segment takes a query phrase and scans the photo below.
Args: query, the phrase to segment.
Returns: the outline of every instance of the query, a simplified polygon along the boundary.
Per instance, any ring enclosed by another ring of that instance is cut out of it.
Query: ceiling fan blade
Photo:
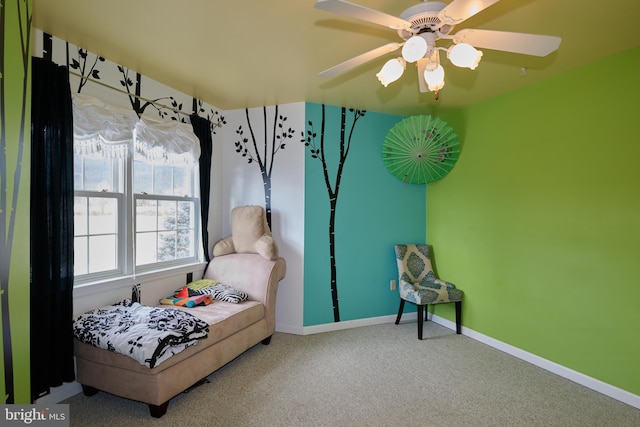
[[[499,1],[500,0],[454,0],[450,3],[439,12],[438,17],[443,24],[451,25],[455,25],[467,19],[490,6]]]
[[[395,30],[402,29],[407,29],[411,27],[411,23],[395,16],[384,13],[379,11],[342,0],[317,0],[314,7],[318,9],[343,15],[384,26]]]
[[[390,43],[377,48],[352,58],[319,73],[320,77],[327,78],[332,78],[337,76],[377,58],[400,48],[404,44],[400,43]]]
[[[555,36],[519,33],[489,30],[471,29],[463,29],[452,36],[455,43],[465,42],[475,47],[538,56],[545,56],[558,49],[561,41],[560,37]]]

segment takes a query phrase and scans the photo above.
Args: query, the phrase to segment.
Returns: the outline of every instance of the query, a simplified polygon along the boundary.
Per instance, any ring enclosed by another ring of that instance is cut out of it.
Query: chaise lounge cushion
[[[208,334],[208,324],[192,314],[171,308],[151,307],[142,305],[127,298],[114,304],[104,306],[76,316],[73,320],[73,331],[76,338],[81,341],[97,347],[129,356],[140,363],[153,368],[172,356],[183,351],[188,347],[196,345],[200,339],[206,338]]]
[[[201,306],[190,308],[175,306],[175,309],[187,311],[210,325],[208,337],[198,341],[197,345],[190,347],[168,359],[152,369],[141,364],[132,358],[114,352],[98,351],[102,349],[75,340],[75,353],[77,357],[94,361],[101,364],[119,366],[124,369],[149,374],[153,374],[166,369],[190,357],[205,348],[216,343],[264,318],[264,305],[253,301],[247,301],[240,304],[217,301],[207,306]]]

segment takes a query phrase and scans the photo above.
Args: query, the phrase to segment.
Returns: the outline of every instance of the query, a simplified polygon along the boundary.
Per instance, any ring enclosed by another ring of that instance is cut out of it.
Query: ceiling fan
[[[456,66],[475,69],[483,54],[475,48],[482,48],[536,56],[545,56],[558,49],[562,38],[555,36],[477,29],[463,29],[451,35],[454,26],[498,2],[500,0],[453,0],[449,4],[427,0],[408,8],[398,17],[363,6],[342,0],[317,0],[315,8],[384,26],[397,31],[403,42],[385,44],[318,73],[323,78],[333,78],[359,66],[402,48],[402,55],[388,61],[376,76],[385,87],[390,83],[400,78],[404,71],[407,62],[417,64],[420,92],[433,91],[438,97],[438,90],[444,86],[444,70],[440,63],[440,51],[446,52],[448,59]],[[448,48],[435,45],[440,40],[448,40],[452,42]]]

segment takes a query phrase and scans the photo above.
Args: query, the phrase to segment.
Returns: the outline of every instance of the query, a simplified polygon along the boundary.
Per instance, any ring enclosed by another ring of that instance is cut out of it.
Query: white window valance
[[[157,119],[146,116],[142,116],[137,122],[135,126],[135,142],[136,152],[140,154],[146,159],[152,162],[162,162],[171,164],[190,163],[197,162],[200,156],[200,143],[190,124],[183,123],[176,121],[161,121]]]
[[[74,147],[77,153],[83,155],[97,154],[106,157],[125,157],[133,137],[133,132],[138,118],[133,110],[106,104],[97,98],[79,93],[73,93]]]
[[[200,154],[200,143],[191,126],[174,120],[166,121],[143,115],[140,119],[132,109],[110,105],[94,97],[74,92],[73,97],[74,144],[77,155],[94,155],[111,158],[122,158],[126,156],[133,140],[138,158],[155,163],[176,164],[192,164],[198,161]]]

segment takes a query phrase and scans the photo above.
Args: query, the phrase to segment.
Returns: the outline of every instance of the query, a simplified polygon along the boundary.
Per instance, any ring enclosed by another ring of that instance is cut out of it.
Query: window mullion
[[[121,250],[120,257],[120,261],[122,262],[123,270],[126,274],[135,274],[135,242],[134,229],[135,207],[133,189],[133,168],[134,164],[133,157],[134,143],[133,139],[129,143],[129,148],[123,173],[119,174],[124,180],[124,198],[121,216],[124,220],[120,231],[123,238],[120,246]]]

